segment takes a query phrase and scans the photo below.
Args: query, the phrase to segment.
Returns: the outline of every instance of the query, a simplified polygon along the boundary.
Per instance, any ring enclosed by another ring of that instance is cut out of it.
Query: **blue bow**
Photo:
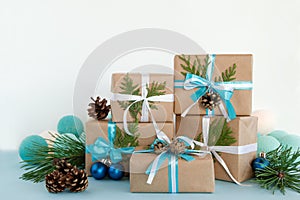
[[[116,124],[113,122],[109,121],[108,124],[108,138],[109,142],[102,137],[98,137],[94,144],[88,145],[86,147],[86,152],[91,154],[93,163],[94,162],[109,157],[112,163],[117,163],[121,161],[122,161],[122,153],[127,154],[132,154],[134,150],[134,147],[114,148],[114,141],[116,134]]]

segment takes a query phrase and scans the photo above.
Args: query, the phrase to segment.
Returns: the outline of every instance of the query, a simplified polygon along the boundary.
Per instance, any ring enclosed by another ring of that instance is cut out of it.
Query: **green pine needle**
[[[114,144],[115,148],[130,147],[134,147],[138,146],[138,140],[139,134],[137,133],[138,131],[138,123],[129,123],[128,126],[129,131],[135,135],[133,136],[131,136],[125,133],[125,131],[120,129],[117,125],[116,130],[116,136],[114,142]]]
[[[283,194],[285,194],[287,188],[289,188],[299,193],[300,193],[300,161],[296,159],[300,159],[300,149],[293,151],[292,147],[289,148],[285,146],[281,146],[276,149],[268,153],[266,158],[270,163],[270,165],[263,169],[259,169],[255,170],[256,182],[260,184],[262,188],[269,190],[274,194],[277,189]]]
[[[193,63],[191,63],[191,59],[189,55],[188,56],[182,55],[181,56],[180,54],[179,59],[182,60],[184,64],[180,64],[180,65],[185,72],[181,72],[181,73],[184,77],[188,73],[194,74],[203,78],[206,78],[206,75],[207,69],[210,63],[209,56],[208,54],[204,59],[204,64],[201,64],[201,61],[199,57],[197,56],[195,56],[196,58]]]
[[[21,169],[24,169],[26,172],[19,178],[26,181],[31,181],[35,183],[39,182],[44,181],[46,175],[52,172],[55,168],[52,163],[54,158],[67,159],[69,163],[82,169],[84,168],[85,158],[85,135],[83,132],[77,140],[67,135],[63,134],[59,135],[55,135],[49,132],[52,138],[46,140],[54,145],[50,146],[44,146],[37,143],[33,143],[33,148],[29,150],[30,154],[33,159],[31,160],[26,160],[19,162],[22,164]]]

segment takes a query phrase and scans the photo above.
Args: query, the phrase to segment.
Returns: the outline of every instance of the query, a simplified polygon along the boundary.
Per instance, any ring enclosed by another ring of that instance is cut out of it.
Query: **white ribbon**
[[[162,140],[169,141],[169,138],[159,129],[157,124],[153,116],[150,108],[149,101],[158,102],[173,102],[174,100],[174,95],[172,94],[161,95],[155,96],[147,97],[148,93],[147,89],[147,85],[149,85],[149,74],[142,74],[141,96],[136,95],[124,94],[114,93],[111,99],[115,101],[135,101],[132,103],[125,109],[123,117],[123,122],[124,130],[127,134],[131,135],[135,135],[129,131],[128,126],[127,119],[127,115],[131,106],[138,102],[143,101],[142,108],[141,122],[145,122],[149,120],[149,112],[156,133],[158,138]]]
[[[203,139],[203,143],[198,141],[194,141],[196,145],[207,148],[207,150],[211,152],[224,169],[229,176],[236,184],[245,186],[247,186],[240,183],[234,178],[225,162],[217,152],[220,152],[232,154],[244,154],[256,151],[257,149],[257,143],[249,144],[250,145],[236,146],[208,146],[209,133],[210,117],[204,115],[202,123]]]

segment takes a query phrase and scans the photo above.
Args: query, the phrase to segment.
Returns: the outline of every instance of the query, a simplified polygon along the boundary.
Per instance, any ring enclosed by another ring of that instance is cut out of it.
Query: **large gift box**
[[[128,122],[150,122],[154,119],[158,122],[169,122],[173,121],[173,105],[174,101],[173,97],[174,89],[173,75],[169,74],[157,74],[123,73],[116,73],[112,75],[112,79],[111,90],[113,94],[111,101],[112,121],[117,122],[122,122],[125,120]],[[126,119],[124,119],[124,111],[126,116]]]
[[[212,156],[209,153],[202,157],[198,156],[192,156],[196,159],[189,162],[183,159],[178,159],[177,166],[173,167],[177,169],[177,175],[173,178],[171,171],[172,167],[168,160],[165,160],[161,168],[157,171],[155,176],[151,184],[147,184],[148,175],[145,173],[148,167],[158,155],[150,153],[134,153],[130,160],[130,167],[131,171],[130,178],[130,191],[133,192],[214,192],[215,185],[214,178],[214,172]]]
[[[91,120],[86,123],[86,146],[91,148],[91,145],[97,145],[97,141],[101,138],[101,141],[107,141],[107,144],[103,145],[110,145],[108,136],[109,132],[109,124],[113,123],[113,126],[115,126],[115,131],[117,136],[116,139],[122,140],[122,138],[118,138],[118,133],[124,136],[129,137],[124,130],[124,123],[114,123],[107,120],[98,121],[96,120]],[[154,128],[152,123],[128,123],[128,128],[134,135],[138,137],[137,139],[137,143],[134,144],[134,146],[147,146],[151,145],[156,138],[156,132]],[[157,123],[158,128],[166,134],[169,138],[173,138],[174,134],[174,124],[171,122],[167,122],[165,123]],[[125,148],[127,147],[121,148],[114,145],[112,146],[117,149],[120,148],[123,158],[122,163],[127,173],[129,170],[129,159],[134,149],[133,147],[131,151],[127,152],[129,151]],[[87,152],[85,156],[85,163],[86,171],[90,176],[90,168],[94,161],[101,161],[95,159],[95,155],[92,160],[92,152]]]
[[[244,116],[242,117],[238,117],[228,123],[224,119],[221,125],[221,134],[214,148],[224,161],[229,169],[229,170],[232,175],[238,182],[242,182],[254,176],[251,163],[256,157],[257,141],[257,118],[250,116]],[[177,135],[184,135],[197,140],[202,140],[203,120],[203,116],[190,115],[183,117],[176,115],[176,131]],[[215,171],[215,178],[221,180],[232,181],[228,174],[216,159],[214,163]],[[211,117],[211,123],[215,120],[221,117]],[[229,147],[222,147],[230,144]],[[209,127],[213,129],[212,125]],[[218,131],[217,129],[212,131]]]
[[[234,119],[236,115],[250,115],[252,111],[252,55],[248,54],[215,54],[210,55],[176,55],[174,60],[175,96],[175,105],[174,110],[175,114],[189,114],[193,115],[206,114],[212,111],[217,115],[223,114],[225,110],[228,114],[230,119]],[[212,93],[216,94],[212,97]]]

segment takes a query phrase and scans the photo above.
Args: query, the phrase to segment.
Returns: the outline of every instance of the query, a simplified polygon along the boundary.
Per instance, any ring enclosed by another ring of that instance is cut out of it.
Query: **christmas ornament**
[[[287,188],[294,190],[300,194],[300,161],[296,161],[300,156],[300,149],[294,152],[293,152],[291,147],[289,148],[281,146],[276,149],[268,153],[267,154],[267,158],[270,164],[264,168],[255,170],[255,174],[256,180],[261,186],[263,188],[270,190],[272,190],[274,195],[275,190],[279,190],[281,193],[285,194]]]
[[[63,192],[65,190],[66,186],[65,182],[65,178],[62,172],[57,171],[59,170],[54,170],[53,172],[45,176],[46,187],[49,192],[54,193]]]
[[[261,135],[263,136],[258,137],[257,142],[258,147],[257,150],[258,154],[259,154],[259,152],[263,152],[267,153],[279,147],[280,146],[280,142],[273,137],[271,136]],[[256,155],[258,156],[260,156],[258,155]]]
[[[57,128],[58,133],[62,134],[67,133],[71,133],[77,136],[78,137],[80,136],[83,131],[84,133],[84,127],[82,121],[77,117],[72,115],[68,115],[61,118],[58,123]]]
[[[275,124],[275,115],[272,111],[266,110],[257,110],[252,113],[252,116],[254,116],[258,117],[258,133],[264,134],[264,135],[269,133],[274,130]]]
[[[285,145],[289,147],[293,147],[292,148],[295,152],[299,147],[300,149],[300,136],[296,135],[294,135],[290,134],[292,135],[287,135],[283,137],[280,139],[280,143],[283,145]]]
[[[270,163],[269,162],[266,158],[266,154],[263,152],[261,152],[260,155],[261,156],[253,160],[252,165],[253,170],[263,169],[267,167],[267,165],[268,167]]]
[[[124,167],[120,164],[113,164],[109,167],[108,172],[109,179],[110,178],[114,180],[119,180],[123,178],[124,176]]]
[[[204,108],[208,108],[209,110],[213,110],[214,108],[220,104],[221,100],[220,96],[216,93],[212,92],[208,92],[200,98],[199,102]]]
[[[108,173],[108,169],[107,165],[106,165],[101,162],[96,162],[94,163],[93,163],[90,169],[91,174],[96,180],[100,180],[104,178],[107,174]]]
[[[45,139],[38,135],[32,135],[27,137],[21,142],[21,143],[19,147],[19,156],[20,156],[22,160],[31,160],[35,159],[35,155],[31,153],[36,149],[37,146],[47,147],[48,145]],[[44,159],[46,156],[42,158]]]
[[[275,138],[276,138],[279,142],[281,138],[289,134],[285,131],[281,130],[275,130],[271,132],[267,135],[270,136],[271,136]]]
[[[90,108],[88,108],[88,113],[89,117],[91,117],[97,120],[100,120],[105,119],[110,111],[111,107],[110,105],[107,105],[107,101],[104,97],[101,101],[101,99],[99,96],[95,99],[91,97],[91,100],[94,102],[89,104]]]
[[[55,141],[55,145],[51,146],[45,145],[35,144],[33,149],[32,147],[29,152],[32,157],[32,159],[22,161],[21,164],[22,164],[21,168],[25,169],[25,173],[19,178],[35,182],[40,182],[44,180],[46,175],[53,172],[57,168],[53,162],[57,159],[67,159],[73,166],[77,166],[78,168],[83,169],[85,162],[85,134],[81,134],[79,138],[74,139],[66,134],[52,135],[52,139],[48,139],[49,142],[54,143]]]

